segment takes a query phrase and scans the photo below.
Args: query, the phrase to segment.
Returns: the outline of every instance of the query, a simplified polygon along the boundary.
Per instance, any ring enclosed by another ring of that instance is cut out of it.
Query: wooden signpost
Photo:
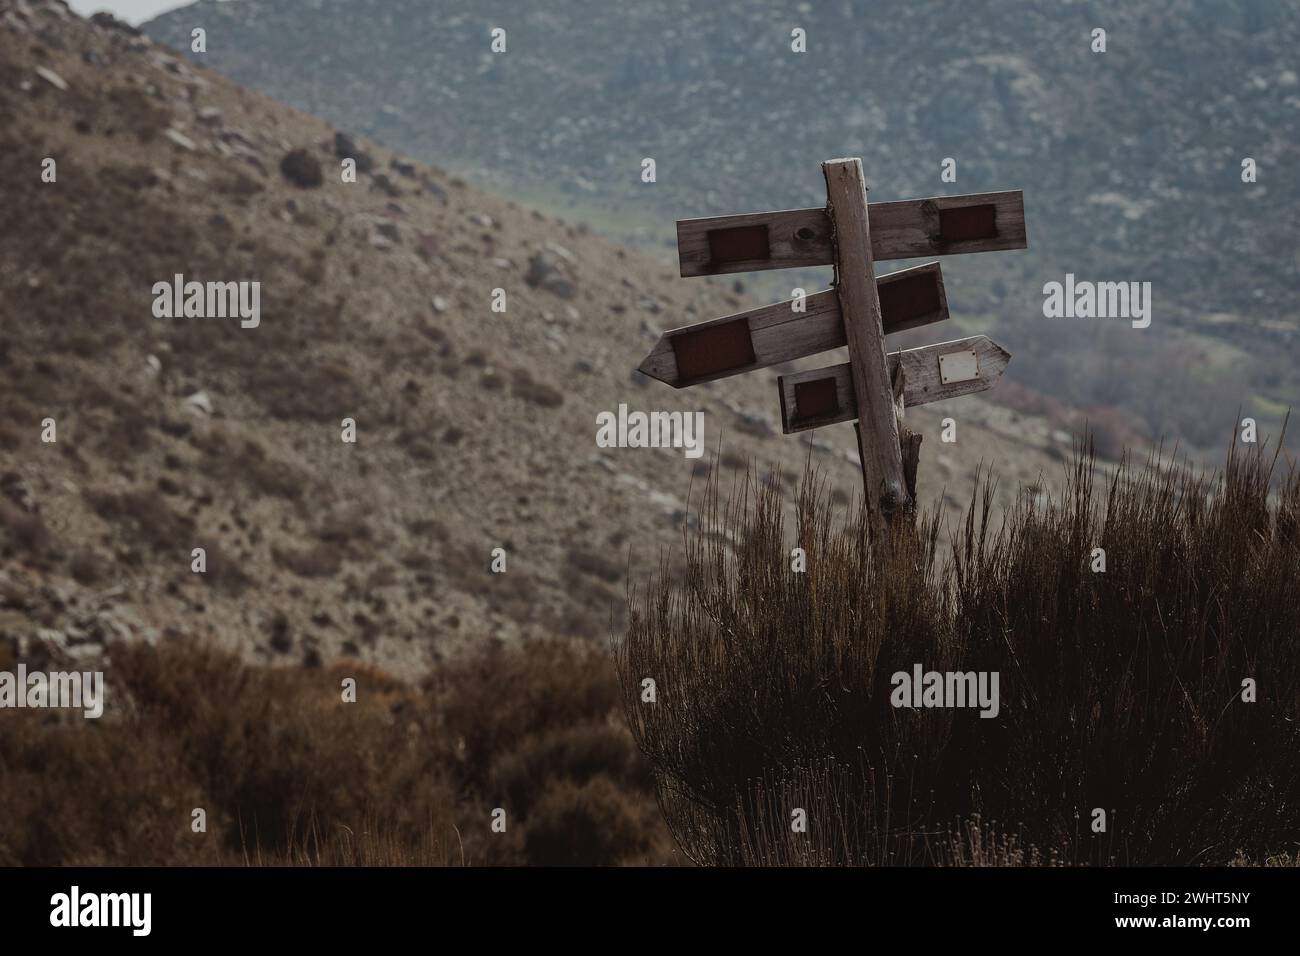
[[[913,503],[920,439],[901,424],[903,408],[989,389],[1007,366],[1010,354],[984,335],[887,354],[883,335],[944,320],[949,313],[940,267],[934,262],[875,278],[874,261],[881,260],[1026,248],[1023,199],[1020,191],[868,204],[860,159],[839,159],[823,163],[828,202],[826,207],[677,221],[680,269],[682,277],[834,264],[834,288],[805,297],[801,313],[793,300],[665,332],[638,368],[677,389],[787,362],[847,345],[848,364],[778,377],[783,429],[787,433],[855,419],[869,515],[876,528]]]

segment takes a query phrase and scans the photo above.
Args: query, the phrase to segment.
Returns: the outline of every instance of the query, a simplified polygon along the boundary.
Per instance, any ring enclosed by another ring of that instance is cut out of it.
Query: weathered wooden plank
[[[872,259],[876,261],[1027,248],[1022,191],[1017,190],[869,204]],[[833,264],[834,258],[829,217],[825,208],[807,208],[677,221],[680,274],[685,277]]]
[[[903,472],[900,446],[875,278],[865,180],[859,158],[831,160],[822,164],[834,239],[836,290],[838,297],[852,373],[851,380],[858,421],[859,450],[863,471],[867,511],[873,524],[881,528],[910,505]]]
[[[681,220],[677,220],[677,230],[680,272],[683,277],[831,264],[833,257],[830,223],[825,207]],[[735,241],[746,229],[752,238],[754,231],[764,232],[765,254],[759,254],[763,246],[751,238],[748,242]]]
[[[872,204],[869,211],[876,259],[888,259],[997,251],[1027,248],[1022,191],[997,192]]]
[[[832,289],[805,297],[805,312],[792,312],[794,299],[665,332],[638,368],[642,373],[678,388],[772,366],[846,345],[838,297]],[[948,319],[947,301],[939,263],[933,262],[881,276],[877,281],[884,333],[888,334]]]
[[[906,408],[987,390],[1001,377],[1010,359],[1010,353],[986,336],[977,336],[887,354],[891,377],[898,365],[902,363],[904,380],[903,403]],[[790,374],[778,377],[783,429],[787,434],[855,419],[857,406],[853,388],[851,366],[847,364]],[[974,377],[944,382],[940,360],[944,355],[973,352],[977,366]]]

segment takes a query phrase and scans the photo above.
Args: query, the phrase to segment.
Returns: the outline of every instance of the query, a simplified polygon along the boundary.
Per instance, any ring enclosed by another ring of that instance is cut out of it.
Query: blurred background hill
[[[738,0],[704,4],[662,0],[627,5],[578,0],[530,4],[444,0],[242,0],[184,6],[146,24],[148,35],[186,51],[193,26],[207,29],[208,51],[190,58],[285,102],[456,171],[489,188],[576,216],[613,235],[658,244],[671,240],[676,218],[823,204],[821,160],[862,155],[873,200],[1023,188],[1031,247],[1024,254],[951,258],[945,262],[957,330],[996,332],[1015,354],[1010,380],[1033,391],[995,390],[991,399],[1060,418],[1088,418],[1119,445],[1135,436],[1176,440],[1187,450],[1217,456],[1237,406],[1273,425],[1300,392],[1296,297],[1300,82],[1294,52],[1300,40],[1300,3],[1194,0],[1155,4],[1002,0],[802,3]],[[1081,279],[1153,282],[1153,326],[1136,331],[1123,321],[1043,319],[1042,286],[1071,272]],[[787,298],[795,278],[785,273],[758,277],[767,299]],[[489,53],[489,30],[507,29],[507,53]],[[658,183],[639,182],[643,157],[656,158]],[[939,181],[944,157],[957,159],[957,183]],[[1258,163],[1258,183],[1241,183],[1241,160]],[[808,53],[790,52],[794,27],[806,30]],[[1095,27],[1108,33],[1105,54],[1090,50]]]

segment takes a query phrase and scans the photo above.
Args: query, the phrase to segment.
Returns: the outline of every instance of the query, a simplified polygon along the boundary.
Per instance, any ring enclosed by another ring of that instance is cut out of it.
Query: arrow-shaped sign
[[[1002,374],[1010,359],[1010,354],[986,336],[976,336],[887,354],[891,378],[897,365],[902,362],[904,381],[904,405],[910,407],[969,394],[990,388]],[[856,419],[857,413],[850,364],[841,365],[785,375],[778,378],[783,430],[786,434]]]
[[[1022,193],[1011,191],[868,204],[872,257],[875,261],[1027,248]],[[680,272],[683,277],[826,265],[835,261],[832,227],[826,208],[808,208],[677,221]]]
[[[678,388],[779,364],[846,345],[838,294],[832,289],[806,296],[804,313],[793,312],[792,300],[665,332],[638,368],[645,374]],[[948,319],[947,302],[939,263],[933,262],[879,277],[877,283],[884,333],[889,334]]]

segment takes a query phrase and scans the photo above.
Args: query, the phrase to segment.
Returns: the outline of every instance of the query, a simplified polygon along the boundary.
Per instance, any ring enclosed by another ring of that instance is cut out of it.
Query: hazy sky
[[[136,25],[165,11],[186,5],[192,0],[68,0],[72,10],[84,16],[88,16],[93,13],[106,10],[120,19],[132,24]]]

